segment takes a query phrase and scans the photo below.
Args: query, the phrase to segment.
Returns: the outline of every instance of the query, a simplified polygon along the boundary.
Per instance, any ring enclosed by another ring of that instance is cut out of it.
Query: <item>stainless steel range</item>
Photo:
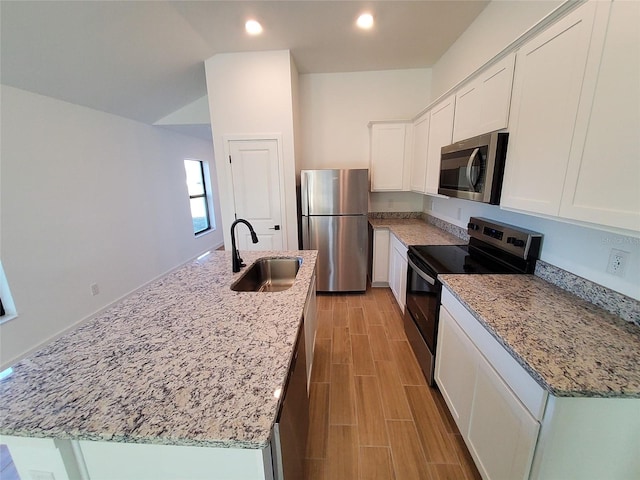
[[[438,279],[439,274],[528,274],[533,273],[540,250],[542,238],[541,234],[528,230],[482,218],[471,217],[468,225],[469,243],[465,245],[444,245],[410,246],[408,250],[408,264],[406,306],[404,318],[405,331],[415,354],[429,384],[433,386],[434,382],[433,376],[442,284]]]

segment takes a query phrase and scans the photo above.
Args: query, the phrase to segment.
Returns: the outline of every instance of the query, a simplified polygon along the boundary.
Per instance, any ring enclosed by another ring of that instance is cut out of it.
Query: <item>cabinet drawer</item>
[[[519,399],[535,419],[541,420],[544,413],[548,392],[535,381],[531,376],[511,355],[457,299],[453,295],[446,287],[442,289],[442,304],[452,315],[455,320],[490,364]]]

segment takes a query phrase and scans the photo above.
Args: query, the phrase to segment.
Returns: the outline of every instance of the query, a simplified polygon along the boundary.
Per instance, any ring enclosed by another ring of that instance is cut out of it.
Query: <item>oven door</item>
[[[406,295],[406,308],[404,318],[405,331],[412,348],[429,384],[433,386],[433,374],[436,346],[438,317],[441,291],[442,287],[435,274],[430,272],[412,253],[408,252],[407,288]]]

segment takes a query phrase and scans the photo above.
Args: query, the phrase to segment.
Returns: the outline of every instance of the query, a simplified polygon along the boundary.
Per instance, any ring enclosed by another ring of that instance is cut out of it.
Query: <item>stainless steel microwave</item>
[[[441,156],[440,175],[438,193],[443,195],[492,204],[499,204],[507,148],[508,132],[492,132],[446,146],[441,148]]]

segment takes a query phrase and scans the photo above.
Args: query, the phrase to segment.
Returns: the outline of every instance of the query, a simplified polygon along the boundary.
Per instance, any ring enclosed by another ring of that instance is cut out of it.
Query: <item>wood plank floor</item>
[[[374,479],[417,480],[476,480],[481,478],[438,390],[428,387],[404,333],[401,313],[389,288],[369,288],[365,294],[318,294],[318,326],[310,391],[310,424],[306,458],[307,480],[364,480]]]

